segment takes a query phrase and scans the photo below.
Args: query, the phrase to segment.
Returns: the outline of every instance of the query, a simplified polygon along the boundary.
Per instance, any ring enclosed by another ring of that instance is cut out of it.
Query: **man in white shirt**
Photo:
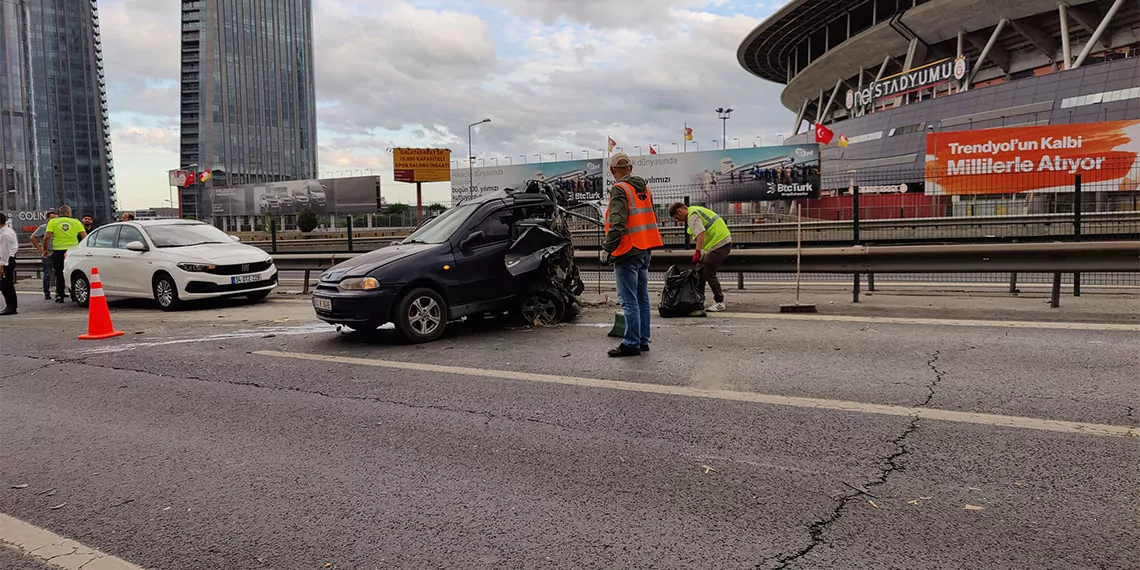
[[[0,312],[0,316],[17,314],[17,295],[15,290],[16,268],[16,254],[18,247],[18,242],[16,234],[8,225],[8,218],[6,214],[0,212],[0,291],[5,302],[5,308]]]

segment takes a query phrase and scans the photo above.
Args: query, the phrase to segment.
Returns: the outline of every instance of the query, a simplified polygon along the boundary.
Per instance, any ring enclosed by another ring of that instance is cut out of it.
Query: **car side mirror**
[[[460,244],[460,249],[468,249],[485,241],[485,233],[482,231],[475,231],[468,235]]]
[[[144,252],[149,251],[147,247],[143,242],[139,241],[133,241],[126,244],[126,249],[136,252]]]
[[[240,242],[240,237],[235,235],[230,235],[230,239],[234,242]]]

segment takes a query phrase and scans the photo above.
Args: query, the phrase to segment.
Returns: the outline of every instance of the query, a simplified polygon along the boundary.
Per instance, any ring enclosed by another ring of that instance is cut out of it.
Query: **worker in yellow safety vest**
[[[706,281],[714,296],[714,303],[705,309],[710,312],[720,312],[726,310],[724,293],[717,273],[731,252],[733,247],[731,233],[723,219],[714,211],[704,207],[676,202],[669,207],[670,216],[685,225],[689,234],[695,237],[696,247],[693,257],[693,263],[701,266]]]

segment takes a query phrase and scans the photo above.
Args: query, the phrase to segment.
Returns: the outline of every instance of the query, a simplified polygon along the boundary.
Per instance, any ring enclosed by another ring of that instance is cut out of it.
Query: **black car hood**
[[[518,276],[538,269],[546,258],[562,250],[570,245],[571,240],[555,231],[543,226],[531,226],[521,236],[512,243],[505,256],[505,263],[509,273],[513,276]]]
[[[356,277],[365,276],[376,269],[402,259],[439,247],[449,247],[448,244],[402,244],[385,247],[356,257],[338,264],[326,271],[321,277],[321,281],[338,282],[347,277]]]

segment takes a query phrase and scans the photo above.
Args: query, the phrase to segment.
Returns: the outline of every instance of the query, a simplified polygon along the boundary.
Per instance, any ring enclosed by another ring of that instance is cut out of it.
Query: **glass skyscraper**
[[[116,205],[98,12],[96,0],[0,0],[0,148],[3,154],[0,182],[5,210],[47,210],[63,204],[71,205],[76,215],[91,214],[100,222],[111,221]]]
[[[317,172],[311,0],[182,0],[181,79],[181,168],[211,170],[213,178],[208,184],[218,186],[312,178]],[[210,214],[195,211],[197,191],[184,191],[184,214],[204,217]]]

